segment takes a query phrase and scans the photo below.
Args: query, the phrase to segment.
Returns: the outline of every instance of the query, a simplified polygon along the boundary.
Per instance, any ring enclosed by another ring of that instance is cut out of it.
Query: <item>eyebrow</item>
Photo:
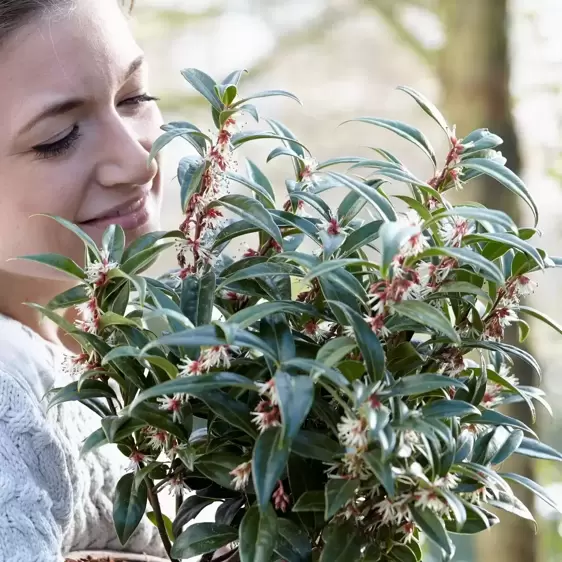
[[[31,120],[25,127],[21,129],[20,134],[22,134],[33,128],[36,124],[44,119],[61,115],[76,109],[85,103],[84,99],[80,98],[72,98],[53,104],[45,109]],[[144,55],[140,55],[130,64],[121,82],[124,83],[143,65],[145,59]]]

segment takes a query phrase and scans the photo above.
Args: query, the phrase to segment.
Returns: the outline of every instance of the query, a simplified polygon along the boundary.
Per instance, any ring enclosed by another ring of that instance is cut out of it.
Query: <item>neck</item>
[[[0,270],[0,312],[20,322],[34,331],[46,340],[59,345],[75,350],[76,346],[74,341],[63,333],[57,325],[44,316],[37,310],[25,303],[31,303],[45,306],[57,295],[76,285],[71,281],[64,281],[30,277],[20,275],[10,272]],[[74,309],[69,309],[65,315],[69,321],[73,321],[77,318]]]

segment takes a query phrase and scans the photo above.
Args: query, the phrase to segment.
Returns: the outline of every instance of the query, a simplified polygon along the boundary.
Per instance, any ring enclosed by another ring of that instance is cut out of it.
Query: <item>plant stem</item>
[[[168,556],[172,562],[180,562],[172,558],[171,551],[172,546],[168,536],[159,501],[157,494],[155,494],[153,490],[154,484],[150,478],[147,478],[148,492],[148,498],[151,506],[154,512],[158,530],[164,547]]]

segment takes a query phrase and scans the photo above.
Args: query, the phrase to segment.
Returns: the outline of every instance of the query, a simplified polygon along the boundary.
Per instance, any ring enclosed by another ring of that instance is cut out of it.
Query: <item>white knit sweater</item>
[[[162,554],[155,528],[145,519],[124,549],[116,536],[112,520],[112,498],[118,481],[128,462],[114,446],[106,446],[79,459],[79,451],[83,440],[100,426],[99,418],[80,403],[66,403],[47,412],[45,393],[54,386],[62,386],[71,382],[61,370],[63,350],[48,342],[20,323],[0,315],[0,562],[60,562],[66,553],[75,550],[123,550],[136,553]]]

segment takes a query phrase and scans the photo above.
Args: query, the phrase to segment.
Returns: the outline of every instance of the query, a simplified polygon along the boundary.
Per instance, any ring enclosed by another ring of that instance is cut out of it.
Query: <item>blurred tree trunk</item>
[[[439,9],[447,39],[438,59],[438,70],[443,86],[445,114],[450,122],[457,124],[457,136],[461,138],[476,128],[487,127],[505,140],[501,149],[509,167],[517,172],[520,168],[520,158],[510,102],[509,83],[508,21],[507,0],[439,0]],[[479,562],[533,562],[536,558],[537,546],[533,526],[529,522],[501,512],[502,524],[479,536],[477,549]],[[477,200],[489,207],[504,210],[516,220],[521,217],[520,208],[517,198],[493,180],[485,179],[477,186],[466,187],[469,200]],[[516,472],[532,478],[533,464],[527,457],[515,456],[506,464],[504,470]],[[534,374],[526,364],[517,362],[513,371],[523,384],[533,384]],[[531,424],[530,413],[525,405],[515,404],[504,412]],[[532,507],[533,495],[518,488],[517,493],[526,505]]]

